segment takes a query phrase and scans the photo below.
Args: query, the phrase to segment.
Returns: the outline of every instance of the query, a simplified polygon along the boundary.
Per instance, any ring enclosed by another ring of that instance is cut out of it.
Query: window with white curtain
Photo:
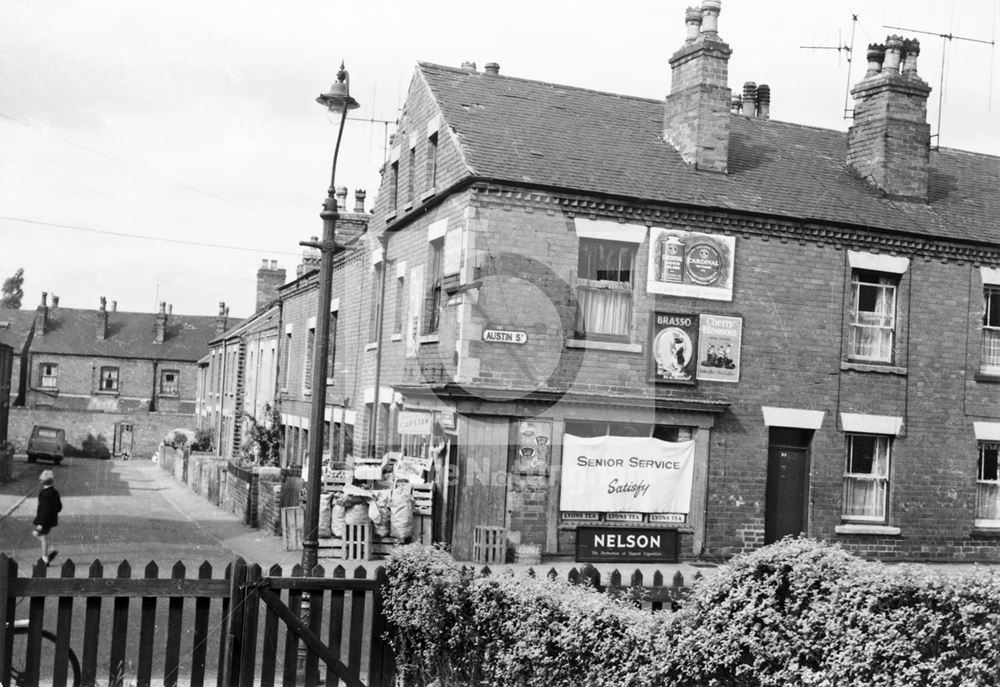
[[[977,493],[976,520],[1000,521],[1000,474],[998,474],[998,453],[1000,453],[1000,444],[993,442],[980,442],[977,476]]]
[[[982,333],[982,368],[993,372],[1000,373],[1000,287],[991,286],[984,289],[984,309]]]
[[[896,275],[864,270],[854,270],[852,274],[852,296],[850,357],[860,360],[891,363],[893,359],[896,319],[896,298],[898,279]]]
[[[577,282],[578,311],[575,335],[582,338],[596,338],[621,339],[629,336],[631,329],[633,306],[632,294],[636,244],[580,237]]]
[[[844,483],[843,520],[882,523],[887,521],[888,508],[890,452],[890,437],[882,435],[858,434],[848,434],[847,439],[847,457]]]

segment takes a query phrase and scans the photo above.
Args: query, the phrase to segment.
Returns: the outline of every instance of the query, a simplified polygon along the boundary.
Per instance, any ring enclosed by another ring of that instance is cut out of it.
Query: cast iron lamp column
[[[313,356],[312,385],[312,401],[310,418],[308,454],[308,485],[304,527],[302,566],[307,576],[318,563],[318,537],[319,503],[322,474],[322,462],[326,398],[327,360],[329,349],[329,328],[332,287],[333,260],[335,249],[335,227],[338,216],[335,189],[335,178],[338,155],[347,112],[360,106],[349,94],[349,75],[342,63],[329,92],[319,96],[316,100],[334,113],[341,115],[334,152],[329,190],[320,215],[323,221],[323,236],[321,242],[300,242],[301,245],[317,248],[321,251],[315,342]]]

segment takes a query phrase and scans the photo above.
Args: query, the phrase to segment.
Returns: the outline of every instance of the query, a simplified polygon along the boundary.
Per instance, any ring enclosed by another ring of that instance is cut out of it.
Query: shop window
[[[632,297],[636,244],[581,237],[578,257],[577,290],[578,310],[576,328],[577,338],[620,340],[629,336],[632,322],[633,301]]]
[[[979,446],[979,454],[977,476],[976,520],[1000,521],[1000,474],[998,474],[998,453],[1000,453],[1000,444],[991,442],[981,442]]]
[[[160,395],[165,396],[175,396],[179,395],[179,370],[161,370],[160,381]]]
[[[58,365],[53,363],[40,363],[39,368],[39,386],[43,389],[58,389]]]
[[[891,443],[889,436],[864,434],[848,434],[847,439],[847,456],[844,483],[843,520],[877,523],[887,523],[889,488],[889,476]]]
[[[427,271],[428,284],[425,302],[424,334],[433,334],[438,332],[440,324],[440,315],[442,307],[443,262],[444,236],[429,241]]]
[[[566,420],[564,429],[565,433],[580,437],[618,436],[637,437],[652,437],[663,441],[674,442],[691,440],[691,432],[689,428],[666,425],[638,423],[595,421]]]
[[[849,355],[852,359],[871,362],[892,363],[894,347],[896,322],[896,303],[899,275],[857,269],[852,271],[852,282],[851,331]]]
[[[102,366],[100,369],[100,382],[99,387],[100,391],[111,392],[119,390],[119,367]]]
[[[1000,287],[992,286],[984,289],[984,297],[985,305],[982,330],[982,368],[986,371],[996,374],[1000,374]]]

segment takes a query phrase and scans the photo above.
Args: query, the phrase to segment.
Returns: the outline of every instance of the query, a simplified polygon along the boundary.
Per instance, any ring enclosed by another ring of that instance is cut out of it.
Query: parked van
[[[65,445],[65,434],[63,429],[48,426],[34,425],[27,447],[27,462],[34,462],[39,458],[51,459],[57,464],[63,460]]]

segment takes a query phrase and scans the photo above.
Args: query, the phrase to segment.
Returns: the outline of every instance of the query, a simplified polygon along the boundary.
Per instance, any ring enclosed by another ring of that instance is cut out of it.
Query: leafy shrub
[[[195,439],[195,431],[180,428],[171,430],[164,436],[163,444],[177,450],[183,450],[191,445]]]
[[[214,450],[215,432],[214,428],[208,427],[196,430],[195,434],[195,438],[191,446],[191,451],[206,452]]]
[[[280,409],[265,403],[263,420],[259,420],[248,413],[244,414],[247,422],[246,439],[241,448],[241,458],[244,463],[257,466],[276,466],[280,464],[280,453],[283,439],[282,434],[282,423]]]
[[[445,552],[416,545],[401,548],[389,559],[385,607],[398,664],[407,684],[619,687],[786,686],[982,686],[999,684],[1000,664],[1000,577],[990,571],[942,574],[920,566],[888,566],[859,559],[836,546],[803,539],[787,539],[734,560],[698,584],[683,608],[675,614],[641,612],[584,587],[508,575],[478,577],[472,569],[458,565]]]

